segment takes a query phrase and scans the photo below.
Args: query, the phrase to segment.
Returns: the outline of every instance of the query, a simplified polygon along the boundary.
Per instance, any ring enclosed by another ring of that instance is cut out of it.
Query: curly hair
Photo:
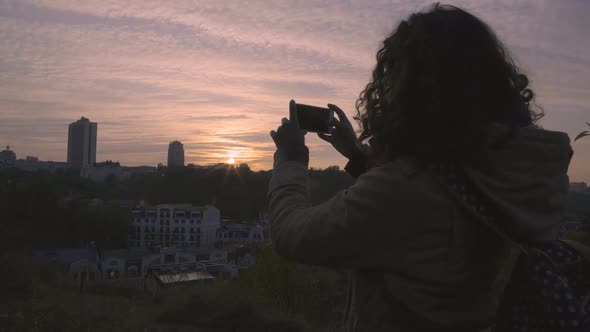
[[[386,158],[390,160],[403,155],[414,157],[418,160],[429,163],[442,161],[469,162],[476,159],[484,141],[484,131],[486,126],[493,122],[505,124],[514,129],[534,124],[544,114],[532,110],[530,104],[534,95],[530,88],[527,76],[520,72],[506,49],[487,25],[475,16],[457,7],[435,4],[426,11],[413,14],[406,20],[402,21],[390,36],[386,38],[377,54],[377,64],[372,73],[372,80],[361,93],[356,103],[357,114],[355,118],[363,129],[362,137],[372,137],[381,148]]]

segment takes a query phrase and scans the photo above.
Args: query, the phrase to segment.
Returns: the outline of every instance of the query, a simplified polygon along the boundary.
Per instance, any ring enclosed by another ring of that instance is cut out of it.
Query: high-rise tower
[[[184,151],[183,144],[178,141],[174,141],[169,144],[168,155],[168,166],[184,166]]]
[[[71,168],[80,169],[95,165],[96,159],[97,133],[97,124],[84,117],[81,118],[81,119],[70,124],[68,130],[68,142],[67,161]]]

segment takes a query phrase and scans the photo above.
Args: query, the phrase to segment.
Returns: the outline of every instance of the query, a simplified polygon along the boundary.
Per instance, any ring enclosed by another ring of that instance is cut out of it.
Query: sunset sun
[[[229,164],[235,164],[235,159],[232,157],[231,157],[227,159],[226,163]]]

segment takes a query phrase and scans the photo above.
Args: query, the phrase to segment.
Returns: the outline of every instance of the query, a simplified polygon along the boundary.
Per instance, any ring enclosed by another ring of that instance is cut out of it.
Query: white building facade
[[[226,223],[219,228],[217,232],[217,239],[223,243],[246,244],[261,243],[269,240],[267,235],[265,236],[264,228],[261,224],[256,224],[252,225],[248,224]]]
[[[115,162],[108,160],[104,162],[95,163],[94,167],[88,168],[88,178],[96,182],[103,182],[111,176],[118,180],[122,180],[126,179],[130,177],[130,173],[126,169],[121,166],[119,162]]]
[[[208,206],[198,207],[187,204],[162,204],[154,207],[146,207],[133,210],[134,219],[129,233],[128,244],[130,248],[170,247],[203,249],[204,248],[212,248],[217,240],[217,231],[220,226],[220,210],[212,206]]]

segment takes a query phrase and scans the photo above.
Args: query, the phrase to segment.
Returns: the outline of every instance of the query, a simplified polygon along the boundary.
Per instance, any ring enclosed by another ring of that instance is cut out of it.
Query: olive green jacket
[[[362,331],[416,331],[408,326],[424,320],[424,327],[443,327],[456,331],[463,329],[476,330],[489,325],[496,310],[492,285],[506,257],[508,245],[466,213],[430,173],[421,169],[411,159],[401,158],[370,170],[360,176],[352,186],[320,205],[311,206],[308,195],[308,172],[306,163],[276,159],[269,187],[269,215],[271,223],[271,235],[276,251],[285,258],[303,263],[353,270],[345,330]],[[466,169],[471,181],[503,215],[510,216],[509,231],[514,237],[534,241],[551,240],[564,211],[568,187],[567,170],[572,153],[567,135],[531,127],[512,133],[501,125],[492,125],[489,130],[485,153],[487,160],[480,169]]]

